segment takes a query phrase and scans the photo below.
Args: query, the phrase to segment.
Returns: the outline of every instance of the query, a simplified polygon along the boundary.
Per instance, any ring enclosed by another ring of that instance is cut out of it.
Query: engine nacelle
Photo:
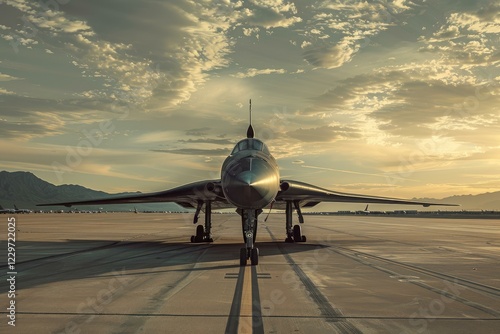
[[[220,185],[218,184],[212,183],[214,182],[210,182],[205,185],[205,190],[206,192],[215,193],[216,195],[220,195],[222,193],[222,189]]]
[[[290,185],[288,182],[281,182],[280,185],[280,189],[281,191],[285,191],[289,189]]]

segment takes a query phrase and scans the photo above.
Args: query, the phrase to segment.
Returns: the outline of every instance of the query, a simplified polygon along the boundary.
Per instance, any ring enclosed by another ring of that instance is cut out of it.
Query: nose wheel
[[[245,248],[241,248],[240,251],[240,266],[246,266],[248,257],[247,253],[247,249]]]
[[[248,249],[246,248],[241,248],[240,251],[240,266],[246,266],[247,264],[248,259],[250,259],[251,263],[251,265],[258,265],[259,259],[259,249],[257,248]]]

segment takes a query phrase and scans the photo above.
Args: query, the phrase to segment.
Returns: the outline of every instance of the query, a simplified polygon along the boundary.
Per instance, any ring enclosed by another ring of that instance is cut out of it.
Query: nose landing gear
[[[257,228],[257,219],[258,215],[263,211],[261,210],[244,209],[238,211],[242,218],[242,225],[243,237],[246,247],[240,249],[240,266],[246,266],[249,258],[252,265],[257,265],[259,260],[259,249],[254,246],[256,238]]]

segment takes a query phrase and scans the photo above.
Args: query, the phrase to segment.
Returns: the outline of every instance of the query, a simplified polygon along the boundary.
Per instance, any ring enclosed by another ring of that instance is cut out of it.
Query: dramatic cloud
[[[353,138],[359,137],[359,136],[354,129],[348,127],[338,126],[324,126],[322,127],[306,129],[298,129],[287,133],[287,135],[291,137],[299,140],[305,142],[330,142],[344,139]]]
[[[312,47],[307,49],[304,53],[304,58],[312,65],[317,67],[332,68],[336,68],[341,66],[345,63],[351,60],[353,54],[360,48],[344,41],[343,41],[337,45],[331,46],[323,46],[315,48]]]
[[[204,138],[200,139],[193,139],[183,140],[179,140],[180,143],[187,144],[193,144],[191,143],[199,144],[197,143],[203,144],[207,144],[226,145],[233,145],[236,143],[235,142],[228,139],[205,138]]]
[[[309,24],[304,33],[305,41],[301,42],[304,49],[304,57],[312,66],[327,68],[337,68],[350,61],[359,50],[369,44],[371,39],[395,24],[401,15],[412,9],[410,1],[384,2],[355,1],[331,2],[326,1],[313,6],[314,16],[308,20]]]
[[[232,151],[229,149],[208,149],[184,148],[186,149],[156,150],[151,150],[154,152],[158,152],[175,154],[188,155],[209,156],[226,156]]]
[[[7,74],[0,73],[0,82],[3,81],[19,80],[20,78],[15,77]]]
[[[174,0],[170,1],[50,1],[4,0],[0,5],[0,131],[3,168],[50,172],[54,161],[68,167],[65,156],[95,134],[92,150],[64,175],[65,182],[80,183],[93,174],[93,184],[107,191],[123,190],[126,175],[135,175],[131,180],[138,191],[157,190],[162,181],[172,186],[198,179],[219,177],[221,163],[237,141],[245,137],[248,121],[248,99],[252,99],[252,121],[257,137],[265,141],[282,167],[282,174],[314,183],[384,193],[393,196],[404,196],[410,191],[442,187],[442,192],[455,191],[457,180],[463,181],[468,192],[477,193],[495,184],[500,136],[500,39],[500,5],[490,0],[448,2],[412,0],[380,1],[359,0],[294,2],[289,0],[209,1]],[[383,185],[379,177],[388,173],[393,181]]]
[[[10,91],[3,88],[0,88],[0,94],[5,95],[15,95],[15,92]]]
[[[186,135],[191,136],[205,136],[209,133],[206,132],[210,130],[210,128],[206,127],[205,127],[203,128],[190,129],[186,131]]]
[[[254,77],[258,75],[275,74],[283,74],[287,72],[283,69],[265,69],[259,70],[254,68],[250,68],[245,73],[239,72],[233,76],[239,78]]]
[[[450,61],[453,61],[459,64],[467,63],[472,64],[481,64],[500,61],[499,53],[497,48],[498,44],[498,35],[500,32],[500,5],[491,3],[483,7],[472,11],[451,13],[446,19],[446,24],[443,25],[429,37],[421,36],[420,40],[425,42],[426,46],[421,48],[420,51],[435,52],[440,53]]]

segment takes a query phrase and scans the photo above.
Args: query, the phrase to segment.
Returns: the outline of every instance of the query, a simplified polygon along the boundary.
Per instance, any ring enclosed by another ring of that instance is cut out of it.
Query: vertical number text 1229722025
[[[8,313],[7,316],[10,321],[8,321],[8,325],[15,326],[16,316],[16,307],[15,303],[16,293],[16,276],[17,274],[15,266],[16,262],[16,250],[15,246],[16,236],[16,219],[13,217],[8,217],[8,237],[7,262],[8,268],[7,275],[10,277],[7,280],[10,286],[8,292],[9,306],[7,309]]]

